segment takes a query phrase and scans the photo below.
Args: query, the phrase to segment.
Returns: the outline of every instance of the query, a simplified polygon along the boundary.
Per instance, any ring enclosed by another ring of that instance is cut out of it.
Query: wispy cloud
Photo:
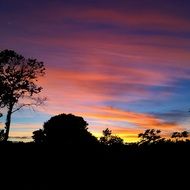
[[[144,129],[149,128],[149,129],[154,128],[161,129],[165,131],[172,130],[181,129],[180,125],[176,124],[178,123],[171,122],[167,122],[155,116],[148,114],[134,112],[126,111],[123,110],[110,107],[104,107],[102,108],[98,108],[99,112],[100,113],[90,114],[89,113],[89,117],[95,118],[99,118],[109,120],[120,121],[124,121],[128,123],[130,123],[134,126],[139,127]]]
[[[189,36],[190,28],[189,1],[179,2],[170,0],[162,2],[145,0],[124,1],[120,0],[116,1],[108,0],[97,2],[83,0],[79,1],[73,0],[68,2],[58,1],[49,1],[45,4],[41,1],[35,0],[31,2],[19,0],[21,4],[9,0],[2,2],[0,9],[1,33],[1,40],[0,49],[13,49],[26,56],[37,58],[45,62],[47,69],[47,75],[40,82],[44,88],[43,95],[48,97],[47,107],[38,109],[49,116],[64,112],[79,114],[90,120],[90,128],[95,133],[100,133],[100,129],[109,126],[117,133],[127,138],[127,133],[132,139],[141,129],[150,128],[160,128],[166,131],[177,130],[187,126],[182,120],[180,114],[169,110],[182,108],[182,100],[190,96],[185,87],[190,80],[190,71],[189,64],[190,56],[189,52],[190,46],[190,40]],[[35,127],[33,124],[29,125],[30,131],[24,130],[24,127],[17,116],[15,125],[12,132],[25,133],[29,134],[34,129],[43,125],[42,119]],[[155,115],[152,107],[153,103],[158,104]],[[32,115],[29,120],[33,122]],[[132,111],[127,111],[130,107]]]

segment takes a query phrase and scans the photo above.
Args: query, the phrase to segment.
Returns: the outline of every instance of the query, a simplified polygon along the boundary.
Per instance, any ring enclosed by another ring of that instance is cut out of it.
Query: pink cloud
[[[162,98],[167,99],[174,94],[167,91],[157,93],[156,98],[154,92],[149,89],[152,87],[175,87],[177,79],[189,79],[189,62],[190,58],[189,49],[190,40],[177,35],[177,33],[190,31],[190,22],[184,18],[166,13],[161,14],[155,11],[143,11],[134,14],[132,11],[120,12],[116,10],[106,9],[104,10],[91,8],[85,9],[57,7],[49,7],[45,10],[35,11],[25,16],[21,15],[15,18],[12,23],[19,26],[19,24],[24,27],[14,36],[8,37],[4,44],[13,46],[22,46],[23,51],[29,47],[27,51],[37,58],[44,60],[47,67],[47,76],[40,81],[44,89],[43,94],[48,97],[47,107],[41,109],[42,112],[49,113],[53,115],[63,112],[70,112],[83,115],[87,118],[94,118],[100,121],[106,120],[126,122],[134,126],[141,128],[146,128],[157,127],[166,130],[181,128],[175,123],[170,123],[150,115],[107,108],[104,108],[105,102],[113,101],[126,103],[130,103],[134,101],[151,100]],[[124,131],[129,134],[128,129],[120,129],[115,126],[115,131],[121,135],[125,135]],[[158,29],[167,32],[160,35],[153,34]],[[111,28],[96,26],[98,24],[108,24],[112,26]],[[132,137],[138,132],[134,130],[129,132]],[[144,34],[139,31],[144,30],[149,31],[149,35]],[[88,27],[88,24],[92,24],[94,28]],[[93,108],[95,105],[101,107],[97,109]],[[137,34],[130,34],[137,30]],[[65,22],[68,18],[71,22]],[[173,33],[178,32],[174,35],[169,35]],[[114,130],[114,125],[110,125]]]

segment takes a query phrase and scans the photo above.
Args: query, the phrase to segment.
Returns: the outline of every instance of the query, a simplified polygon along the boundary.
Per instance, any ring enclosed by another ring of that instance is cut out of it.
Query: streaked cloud
[[[98,2],[83,0],[79,1],[75,0],[66,1],[51,1],[35,0],[31,2],[20,0],[16,2],[8,0],[2,2],[0,9],[0,19],[2,26],[0,33],[1,39],[0,49],[13,49],[28,57],[34,57],[44,61],[47,68],[47,75],[40,82],[44,88],[43,95],[48,97],[47,105],[38,110],[47,117],[39,116],[35,124],[29,124],[37,116],[32,114],[27,118],[29,122],[21,123],[18,114],[15,118],[11,135],[18,136],[21,132],[23,136],[30,135],[33,130],[42,126],[44,119],[63,112],[78,114],[85,117],[89,124],[89,129],[99,136],[104,127],[110,127],[113,131],[126,139],[136,139],[137,134],[147,128],[159,128],[168,133],[173,130],[187,129],[188,116],[184,117],[180,113],[184,111],[189,104],[190,92],[187,87],[190,81],[190,53],[190,26],[189,1],[175,1],[175,3],[171,0],[163,1],[139,0],[129,1],[117,0],[119,1],[103,0]],[[28,132],[24,125],[28,127]],[[171,110],[179,110],[177,112]]]

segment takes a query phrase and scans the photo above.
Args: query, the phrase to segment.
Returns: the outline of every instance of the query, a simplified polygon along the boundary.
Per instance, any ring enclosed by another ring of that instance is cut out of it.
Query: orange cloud
[[[98,127],[97,126],[91,127],[92,126],[89,127],[95,135],[99,137],[102,136],[101,131],[108,127],[112,130],[114,134],[116,134],[122,138],[127,142],[133,142],[138,140],[138,134],[142,132],[147,129],[160,129],[162,132],[162,137],[166,137],[166,138],[170,136],[172,132],[177,131],[182,131],[183,127],[177,123],[165,121],[155,116],[148,114],[134,112],[126,111],[123,110],[110,107],[99,107],[95,109],[93,114],[88,114],[88,112],[85,116],[90,119],[91,118],[95,119],[102,121],[110,121],[110,125],[107,125],[103,127],[103,125]],[[121,127],[119,126],[114,126],[115,121],[123,123],[126,123],[126,126]]]
[[[138,140],[138,134],[142,132],[147,129],[159,129],[162,131],[163,137],[169,137],[172,132],[177,131],[181,131],[185,129],[181,126],[181,125],[174,122],[168,122],[155,116],[150,114],[142,113],[127,111],[110,107],[90,107],[86,106],[82,107],[76,105],[72,111],[73,114],[82,116],[89,124],[89,129],[95,136],[99,137],[102,135],[102,131],[106,128],[110,128],[113,132],[113,134],[115,134],[119,136],[125,140],[127,142],[133,142]],[[52,107],[51,111],[49,110],[44,110],[45,112],[53,115],[61,113],[61,109],[56,112],[56,108]],[[67,109],[63,109],[64,113]]]
[[[82,105],[84,102],[93,104],[112,100],[128,102],[133,101],[154,98],[154,94],[146,87],[172,87],[177,77],[187,78],[188,76],[183,69],[179,70],[175,70],[169,69],[166,71],[156,69],[153,67],[155,63],[153,63],[151,68],[147,68],[145,63],[137,67],[136,67],[126,61],[119,63],[113,62],[106,58],[101,55],[96,56],[94,55],[87,55],[81,60],[71,60],[73,61],[70,68],[64,68],[64,62],[62,67],[61,64],[57,69],[52,66],[47,68],[47,77],[41,80],[41,83],[44,88],[44,93],[49,99],[50,103],[58,104],[69,105],[76,105],[80,103]],[[160,98],[164,98],[171,94],[164,92],[165,95]],[[80,67],[75,68],[76,65],[80,65]]]
[[[118,121],[125,121],[125,122],[133,124],[132,126],[140,127],[144,129],[148,128],[150,129],[152,128],[161,129],[165,131],[167,131],[181,129],[181,127],[175,123],[169,122],[164,121],[152,115],[148,114],[125,111],[118,109],[110,107],[103,107],[101,108],[97,108],[98,112],[98,113],[93,114],[89,114],[88,117],[96,118],[101,119],[111,120]]]
[[[73,112],[73,109],[78,110],[84,110],[84,112],[90,110],[89,106],[90,107],[96,106],[101,104],[107,101],[117,101],[128,102],[141,100],[153,97],[151,94],[146,88],[148,86],[163,86],[167,85],[167,77],[159,73],[153,73],[152,71],[144,70],[139,70],[131,68],[122,68],[112,65],[111,64],[109,69],[109,64],[106,66],[103,61],[102,63],[97,61],[97,65],[94,63],[92,63],[92,68],[97,67],[99,69],[85,70],[77,70],[59,69],[55,69],[51,68],[47,69],[47,76],[43,79],[41,79],[40,84],[44,87],[43,94],[48,97],[47,108],[47,112],[51,112],[51,110],[54,110],[53,114],[58,113],[65,111],[68,112]]]

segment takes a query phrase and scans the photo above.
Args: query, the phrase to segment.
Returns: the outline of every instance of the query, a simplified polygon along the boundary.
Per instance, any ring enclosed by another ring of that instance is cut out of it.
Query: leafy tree
[[[162,132],[159,130],[152,129],[148,129],[146,130],[144,131],[146,132],[138,134],[138,137],[141,138],[140,144],[147,143],[154,143],[161,139],[161,136],[159,134]]]
[[[102,131],[103,135],[104,136],[100,137],[100,143],[104,144],[105,145],[111,146],[116,145],[123,145],[123,139],[117,136],[112,135],[112,131],[107,128],[106,129]]]
[[[38,98],[33,95],[40,94],[42,87],[37,85],[38,77],[45,75],[45,70],[43,62],[40,62],[35,59],[27,59],[22,56],[11,50],[4,50],[0,52],[0,90],[1,88],[0,95],[0,108],[7,108],[7,113],[5,127],[5,135],[4,140],[7,141],[9,134],[11,119],[12,114],[20,109],[25,106],[37,105],[41,105],[45,99]],[[22,103],[26,101],[28,103]]]
[[[87,127],[88,123],[81,117],[70,114],[62,114],[49,118],[51,119],[44,123],[43,128],[33,132],[33,138],[35,142],[46,143],[55,143],[71,145],[74,144],[86,144],[91,143],[89,144],[94,144],[98,142],[96,138],[89,132]]]
[[[112,135],[109,141],[109,144],[112,145],[123,145],[123,139],[115,135]]]
[[[182,133],[181,131],[182,138],[188,138],[189,134],[187,131],[183,131]]]
[[[107,128],[106,129],[102,131],[103,135],[104,136],[100,137],[100,143],[107,145],[109,145],[109,141],[111,137],[112,133],[112,131]]]
[[[181,138],[183,141],[184,138],[188,138],[189,134],[187,131],[183,131],[181,132],[173,132],[171,136],[171,138],[175,138],[176,141],[179,141]]]
[[[35,131],[34,130],[32,138],[34,139],[34,142],[40,144],[41,143],[45,143],[46,141],[46,137],[42,129],[40,129]]]

